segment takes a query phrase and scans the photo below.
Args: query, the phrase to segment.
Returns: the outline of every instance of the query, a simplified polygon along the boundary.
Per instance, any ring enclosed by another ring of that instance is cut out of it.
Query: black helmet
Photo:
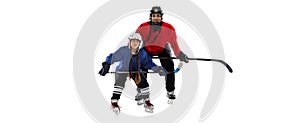
[[[153,12],[154,13],[162,14],[161,15],[161,20],[163,20],[163,16],[162,18],[163,14],[162,10],[160,6],[153,6],[151,10],[150,11],[150,15],[149,19],[151,20]]]
[[[153,13],[157,13],[162,14],[162,11],[160,6],[153,6],[151,10],[150,9],[151,15]]]

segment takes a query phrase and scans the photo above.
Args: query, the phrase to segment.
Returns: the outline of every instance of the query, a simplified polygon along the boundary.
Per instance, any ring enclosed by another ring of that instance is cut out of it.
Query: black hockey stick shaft
[[[222,60],[217,59],[213,59],[199,58],[189,58],[187,59],[192,60],[207,61],[213,61],[221,63],[226,66],[226,67],[231,74],[233,71],[232,69],[227,63]],[[173,57],[153,57],[153,58],[168,59],[177,59],[179,58]]]
[[[131,72],[127,71],[119,71],[117,72],[109,72],[107,73],[116,74],[116,73],[123,74],[128,74]],[[152,74],[157,73],[159,72],[155,72],[141,71],[137,72],[139,71],[133,71],[130,73],[149,73]],[[172,72],[167,72],[167,74],[170,74],[174,72]]]
[[[113,74],[117,73],[121,73],[119,74],[126,73],[130,73],[129,71],[121,71],[117,72],[108,72]],[[140,72],[139,73],[156,73],[158,72],[153,72],[142,71]],[[139,72],[137,71],[132,71],[131,73],[138,73]]]

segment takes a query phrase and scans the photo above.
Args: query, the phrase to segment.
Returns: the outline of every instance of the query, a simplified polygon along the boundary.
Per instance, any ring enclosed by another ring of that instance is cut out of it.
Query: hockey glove
[[[184,54],[181,50],[179,54],[177,57],[180,61],[185,61],[183,62],[188,63],[189,61],[188,56],[187,58],[186,54]]]
[[[102,68],[99,72],[98,74],[102,75],[100,76],[105,76],[108,72],[110,68],[110,64],[106,63],[108,62],[103,62],[102,64]]]
[[[150,69],[153,70],[155,72],[159,73],[160,76],[166,76],[167,74],[167,73],[166,69],[161,66],[157,66]]]

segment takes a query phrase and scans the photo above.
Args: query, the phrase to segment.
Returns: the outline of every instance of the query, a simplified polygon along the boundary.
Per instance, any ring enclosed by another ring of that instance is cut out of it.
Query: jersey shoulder
[[[166,22],[163,22],[162,25],[164,27],[171,29],[175,31],[175,28],[170,24]]]
[[[138,27],[149,26],[150,24],[150,22],[148,21],[143,23]]]

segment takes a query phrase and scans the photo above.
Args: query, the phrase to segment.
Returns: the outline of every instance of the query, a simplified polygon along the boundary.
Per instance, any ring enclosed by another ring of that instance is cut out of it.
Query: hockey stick
[[[119,71],[117,72],[109,72],[107,73],[114,74],[118,73],[121,74],[128,74],[131,72],[127,71]],[[133,71],[130,73],[148,73],[152,74],[154,73],[158,73],[160,72],[155,72],[141,71]],[[172,72],[167,72],[167,74],[170,74],[174,72]]]
[[[122,74],[129,73],[131,72],[127,71],[120,71],[116,72],[108,72],[112,74],[118,73]],[[139,73],[159,73],[157,72],[151,72],[141,71]],[[137,73],[139,72],[137,71],[133,71],[130,73]]]
[[[193,60],[208,61],[213,61],[221,63],[226,66],[226,67],[231,74],[233,71],[231,67],[225,62],[222,60],[217,59],[213,59],[199,58],[188,58],[188,60]],[[179,59],[175,57],[151,57],[157,59],[159,58],[160,59]]]

